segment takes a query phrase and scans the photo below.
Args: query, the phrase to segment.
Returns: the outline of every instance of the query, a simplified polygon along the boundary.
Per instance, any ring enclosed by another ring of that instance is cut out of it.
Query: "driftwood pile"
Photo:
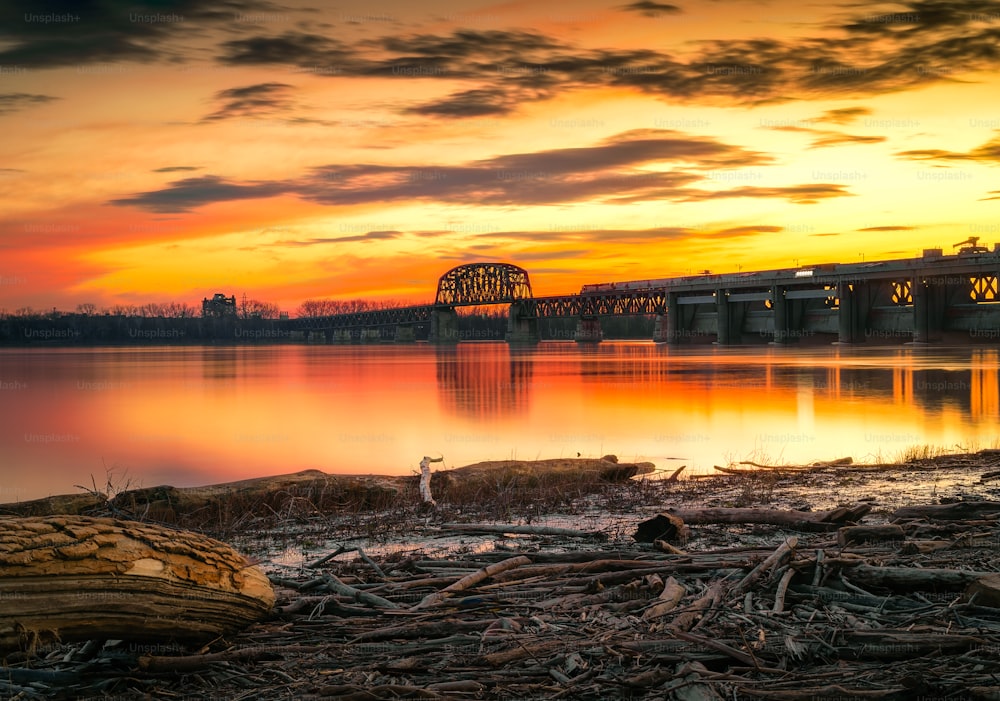
[[[863,505],[817,514],[749,509],[674,510],[665,521],[678,529],[673,544],[662,539],[671,529],[653,529],[652,543],[596,542],[592,532],[561,532],[557,549],[541,527],[518,549],[433,558],[418,554],[344,562],[327,555],[294,573],[271,576],[279,597],[271,619],[200,650],[141,648],[121,644],[62,647],[29,659],[9,658],[0,674],[0,694],[134,697],[248,699],[310,698],[375,699],[401,698],[578,699],[638,698],[707,701],[722,699],[1000,699],[1000,577],[996,553],[1000,534],[1000,502],[961,502],[898,509],[886,519],[859,524],[869,509]],[[734,528],[733,520],[754,521],[754,538],[768,545],[697,550],[701,530]]]

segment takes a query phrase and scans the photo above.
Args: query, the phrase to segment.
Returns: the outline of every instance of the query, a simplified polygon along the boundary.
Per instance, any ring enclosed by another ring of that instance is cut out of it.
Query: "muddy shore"
[[[237,516],[214,533],[257,561],[270,577],[279,599],[269,619],[197,650],[163,643],[134,647],[105,641],[64,644],[31,655],[16,653],[4,660],[0,697],[34,698],[410,698],[927,699],[999,699],[1000,600],[972,586],[1000,570],[1000,450],[973,454],[944,455],[893,465],[835,465],[793,469],[732,467],[749,472],[666,482],[656,476],[543,485],[550,498],[541,500],[528,483],[509,482],[501,491],[456,491],[432,510],[414,503],[341,512],[291,504],[275,518]],[[693,523],[673,542],[639,543],[634,538],[638,524],[668,510],[733,509],[811,513],[858,505],[866,507],[858,523],[816,531],[764,523]],[[896,536],[851,540],[838,529],[855,526],[892,528]],[[959,504],[961,511],[912,511],[912,506]],[[503,532],[506,525],[537,533]]]

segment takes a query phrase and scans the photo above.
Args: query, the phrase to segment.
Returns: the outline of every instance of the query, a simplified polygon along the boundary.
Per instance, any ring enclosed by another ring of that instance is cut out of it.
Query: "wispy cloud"
[[[847,145],[880,143],[888,139],[884,136],[854,135],[836,131],[789,125],[766,127],[765,128],[776,131],[810,134],[814,137],[809,148],[818,148]]]
[[[651,0],[638,0],[620,8],[626,11],[636,12],[648,17],[658,17],[665,14],[676,14],[682,12],[681,8],[676,5],[658,2]]]
[[[165,213],[186,212],[208,204],[220,202],[263,198],[281,195],[291,190],[289,184],[278,182],[234,183],[214,175],[206,175],[200,177],[188,178],[172,182],[165,188],[117,199],[111,200],[110,204],[136,206],[150,211]]]
[[[203,121],[216,121],[233,118],[249,118],[267,116],[290,110],[294,104],[289,94],[294,88],[289,84],[277,82],[268,82],[220,90],[215,95],[216,101],[220,103],[213,113],[205,117]]]
[[[1000,162],[1000,132],[993,139],[971,150],[964,152],[941,149],[925,149],[909,150],[898,152],[896,155],[906,159],[917,160],[961,161]]]
[[[33,106],[48,103],[59,99],[59,98],[47,95],[27,93],[0,93],[0,115],[15,112]]]
[[[558,204],[587,200],[618,204],[657,200],[696,201],[743,197],[786,199],[797,204],[850,194],[843,185],[816,183],[769,187],[743,187],[699,189],[698,185],[719,184],[713,176],[719,171],[769,165],[774,160],[768,155],[712,139],[668,130],[647,129],[624,132],[592,146],[510,154],[458,165],[422,166],[367,164],[332,165],[314,168],[300,177],[282,181],[236,182],[213,175],[182,179],[163,188],[115,199],[111,204],[135,206],[158,212],[184,212],[210,203],[292,194],[312,202],[335,206],[414,201],[443,203],[518,206]]]
[[[820,118],[816,118],[816,122],[827,122],[840,125],[845,125],[855,122],[858,118],[871,115],[873,110],[865,107],[852,107],[848,108],[842,108],[824,111]]]

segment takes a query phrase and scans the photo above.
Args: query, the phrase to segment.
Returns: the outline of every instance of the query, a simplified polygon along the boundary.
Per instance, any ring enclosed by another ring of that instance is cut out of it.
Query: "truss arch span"
[[[449,270],[439,280],[435,302],[436,305],[463,306],[510,303],[520,300],[533,298],[527,271],[515,265],[507,263],[473,263],[459,266]]]

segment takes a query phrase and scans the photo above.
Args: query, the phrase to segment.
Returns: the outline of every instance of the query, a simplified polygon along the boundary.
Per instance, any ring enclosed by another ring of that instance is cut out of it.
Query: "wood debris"
[[[271,578],[279,597],[270,619],[199,649],[179,649],[106,641],[59,645],[7,656],[0,671],[0,696],[76,698],[99,694],[119,697],[268,699],[303,698],[678,699],[831,699],[998,698],[997,658],[1000,651],[1000,577],[996,573],[1000,520],[990,503],[968,503],[947,512],[928,507],[896,511],[892,523],[828,521],[839,533],[794,528],[785,520],[754,524],[756,544],[701,549],[700,530],[733,528],[726,519],[692,526],[686,551],[662,552],[655,544],[561,539],[540,529],[524,537],[524,548],[457,554],[453,557],[390,556],[338,561]],[[871,518],[860,505],[843,507],[851,521]],[[933,549],[910,546],[928,541],[941,544]]]

